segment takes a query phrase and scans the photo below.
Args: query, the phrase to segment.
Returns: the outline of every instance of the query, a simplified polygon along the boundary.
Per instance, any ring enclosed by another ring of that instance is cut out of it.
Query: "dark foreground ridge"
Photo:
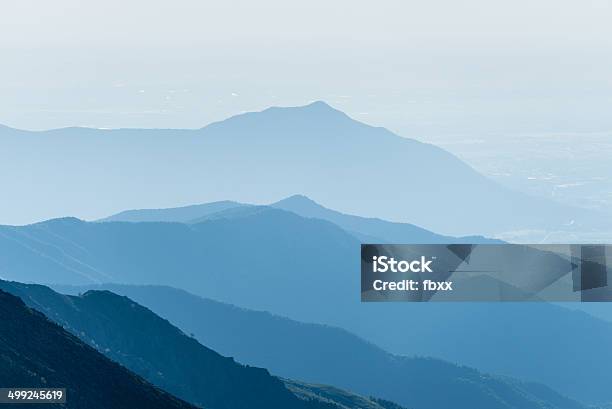
[[[113,362],[60,327],[46,319],[42,314],[29,308],[18,298],[0,290],[0,381],[0,387],[62,388],[66,388],[67,403],[62,407],[84,409],[124,409],[145,408],[150,409],[193,408],[193,406],[158,389],[123,367]],[[26,408],[51,408],[57,405],[41,404],[28,404]]]
[[[178,388],[195,387],[194,391],[205,393],[207,383],[196,383],[207,377],[207,367],[197,357],[199,353],[188,346],[196,340],[183,335],[181,339],[170,334],[180,332],[150,311],[130,300],[135,299],[171,321],[221,353],[237,357],[240,361],[268,368],[276,375],[308,382],[286,381],[289,389],[303,398],[320,400],[308,405],[337,404],[342,408],[379,409],[385,405],[319,383],[332,385],[367,396],[381,397],[411,409],[445,409],[453,407],[479,409],[587,409],[584,405],[562,396],[547,387],[484,374],[476,370],[429,358],[408,358],[391,355],[343,330],[326,326],[300,323],[258,312],[249,311],[192,296],[180,291],[158,287],[134,287],[112,286],[109,290],[129,295],[130,299],[105,291],[87,292],[79,297],[66,297],[42,286],[0,281],[0,287],[20,296],[28,304],[67,326],[75,333],[98,344],[101,350],[109,349],[112,358],[176,395],[188,399]],[[248,396],[250,378],[243,378],[244,386],[233,381],[227,387],[228,392]],[[251,405],[244,408],[296,408],[296,406]],[[228,379],[227,370],[215,369],[220,378]],[[168,384],[161,384],[157,372],[163,373]],[[262,378],[260,385],[270,385],[271,381]],[[173,372],[166,362],[176,362]],[[140,333],[157,334],[144,339]],[[153,316],[160,326],[152,326]],[[188,360],[182,358],[183,352],[192,358]],[[134,363],[147,366],[140,369]],[[196,372],[189,372],[189,368],[197,368]],[[150,347],[155,353],[146,353]]]
[[[90,291],[80,296],[66,296],[59,294],[44,286],[0,282],[0,286],[19,296],[29,305],[39,310],[74,334],[112,359],[128,368],[157,386],[200,407],[211,409],[268,409],[277,408],[306,409],[335,409],[336,405],[308,398],[300,399],[287,389],[281,380],[269,374],[267,370],[238,364],[231,358],[224,357],[185,334],[165,320],[126,297],[107,291]],[[133,408],[148,407],[155,407],[143,405]],[[24,368],[31,369],[28,365],[24,363]]]

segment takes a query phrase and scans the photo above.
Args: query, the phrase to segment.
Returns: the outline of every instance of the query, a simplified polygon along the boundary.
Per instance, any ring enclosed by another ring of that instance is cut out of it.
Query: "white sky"
[[[489,0],[367,1],[211,1],[181,0],[165,1],[3,0],[0,13],[0,124],[32,129],[77,125],[104,127],[197,127],[242,111],[262,109],[270,105],[298,105],[320,98],[364,121],[389,127],[407,136],[447,133],[559,130],[612,130],[609,108],[612,95],[612,0],[541,0],[495,1]]]

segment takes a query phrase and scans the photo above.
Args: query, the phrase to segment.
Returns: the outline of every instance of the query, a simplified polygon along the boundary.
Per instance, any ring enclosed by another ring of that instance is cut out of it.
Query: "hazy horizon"
[[[52,2],[26,0],[6,2],[0,20],[0,49],[4,58],[0,70],[0,124],[32,130],[77,126],[101,128],[197,128],[244,111],[258,111],[270,106],[298,106],[314,100],[325,100],[355,118],[390,129],[403,136],[427,140],[440,135],[471,134],[493,140],[512,132],[612,132],[612,119],[606,110],[612,100],[612,28],[608,25],[612,4],[602,0],[578,2],[544,0],[493,3],[482,0],[421,2],[385,0],[371,5],[346,1],[293,3],[271,0],[225,4],[185,0],[170,3],[134,1],[127,3],[116,0],[85,4],[72,0]]]
[[[452,153],[487,177],[515,190],[523,192],[580,208],[600,210],[608,214],[612,200],[612,180],[609,176],[612,171],[612,165],[609,161],[609,156],[612,152],[611,132],[516,132],[500,134],[493,138],[470,134],[435,135],[427,139],[421,138],[411,138],[436,145]],[[135,207],[147,208],[184,206],[220,200],[235,200],[263,204],[285,198],[282,196],[270,197],[263,201],[256,197],[240,197],[229,195],[199,196],[199,200],[167,198],[162,201],[146,201],[126,206],[115,206],[95,212],[68,213],[54,212],[43,217],[29,217],[13,219],[4,219],[4,223],[20,225],[40,221],[55,217],[74,216],[89,220],[105,217],[113,213]],[[371,125],[367,119],[354,117],[358,121]],[[189,130],[195,130],[208,126],[212,122]],[[222,122],[236,115],[232,115],[217,122]],[[316,101],[307,101],[307,105]],[[334,109],[340,108],[331,104]],[[295,191],[300,194],[305,192]]]
[[[110,1],[99,2],[23,0],[5,2],[0,17],[0,124],[20,129],[41,130],[67,127],[197,129],[243,112],[261,111],[271,106],[301,106],[320,99],[359,121],[386,128],[399,135],[444,147],[490,178],[518,190],[571,205],[604,210],[612,205],[611,154],[612,117],[608,112],[612,102],[612,2],[600,0],[578,2],[545,0],[507,2],[434,0],[430,2],[387,0],[374,3],[357,3],[346,0],[298,3],[270,0],[223,3],[191,0],[164,1]],[[189,204],[177,198],[147,206]],[[241,199],[222,196],[204,199]]]

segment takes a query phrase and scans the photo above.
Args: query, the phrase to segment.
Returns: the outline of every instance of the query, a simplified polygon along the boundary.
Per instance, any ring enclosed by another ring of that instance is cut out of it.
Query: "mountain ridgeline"
[[[208,345],[214,344],[226,351],[231,350],[249,361],[267,362],[275,373],[319,384],[286,380],[287,390],[279,380],[253,368],[239,366],[230,359],[221,357],[181,333],[167,322],[129,299],[106,291],[88,291],[79,297],[63,296],[43,286],[0,282],[1,287],[18,295],[27,303],[37,308],[114,359],[172,393],[208,408],[299,408],[315,408],[338,404],[352,408],[398,408],[389,402],[365,398],[320,383],[326,383],[357,392],[364,396],[379,396],[413,409],[442,409],[456,406],[487,409],[539,409],[544,407],[553,409],[587,409],[582,405],[543,386],[487,375],[472,369],[433,359],[400,357],[391,355],[343,330],[320,325],[304,324],[197,298],[172,289],[144,287],[113,287],[153,302],[181,323],[190,322],[198,338]],[[298,400],[290,391],[307,400]]]
[[[544,383],[576,399],[591,403],[598,403],[612,400],[606,379],[591,376],[593,370],[604,370],[612,364],[612,354],[597,340],[610,338],[610,324],[593,319],[589,316],[542,303],[530,305],[492,304],[483,309],[479,304],[363,304],[359,302],[359,235],[384,236],[374,228],[387,222],[337,215],[316,207],[312,209],[330,220],[302,216],[271,206],[234,206],[199,217],[195,222],[180,223],[170,222],[85,222],[72,218],[54,220],[27,226],[0,226],[0,275],[9,280],[76,285],[96,283],[159,284],[187,289],[199,295],[257,310],[264,310],[304,322],[315,322],[342,327],[395,354],[432,356],[472,366],[486,371]],[[414,225],[393,225],[409,243]],[[580,349],[583,353],[567,356],[568,345]],[[562,361],[565,371],[556,370]],[[342,223],[351,233],[335,224]],[[431,241],[444,239],[433,235]]]
[[[246,206],[245,204],[229,201],[220,201],[217,202],[166,209],[149,209],[127,210],[100,220],[102,222],[111,222],[115,221],[122,222],[175,222],[184,223],[191,222],[211,214],[234,208]]]
[[[66,388],[66,403],[64,407],[72,409],[132,409],[137,408],[160,409],[191,409],[195,407],[160,390],[126,369],[110,360],[97,351],[49,320],[41,313],[27,307],[19,298],[0,290],[0,381],[0,386],[20,388]],[[44,408],[58,406],[46,404],[31,404],[24,407]]]
[[[24,203],[45,203],[44,214],[79,215],[85,209],[93,209],[99,214],[114,208],[134,208],[136,204],[167,203],[168,196],[197,204],[204,198],[233,199],[243,201],[271,202],[299,191],[333,208],[354,214],[373,215],[390,220],[413,223],[440,233],[456,235],[490,234],[527,229],[561,229],[598,227],[611,224],[597,214],[532,197],[503,188],[480,174],[451,154],[435,146],[399,136],[383,128],[370,126],[354,120],[322,101],[300,107],[267,109],[263,111],[241,114],[196,130],[98,129],[70,128],[39,132],[0,130],[0,142],[5,155],[0,164],[0,181],[5,197],[20,197]],[[19,208],[4,206],[0,203],[0,213],[9,220],[20,217],[25,211],[41,220],[41,209],[32,206]],[[24,191],[12,175],[18,174],[21,180],[36,180],[39,186],[53,186],[53,195],[45,188]]]
[[[312,295],[332,301],[336,294],[336,289],[349,286],[358,294],[359,278],[353,274],[355,264],[359,259],[359,241],[337,226],[324,220],[303,218],[293,213],[269,207],[253,207],[239,212],[231,217],[227,215],[194,224],[170,223],[89,223],[72,218],[58,219],[22,227],[0,226],[0,262],[2,266],[2,277],[8,280],[65,284],[86,284],[111,282],[161,284],[189,288],[201,294],[243,306],[275,311],[281,306],[285,314],[299,318],[309,316],[303,305],[310,305],[323,316],[328,308],[317,305]],[[300,288],[299,294],[290,290]],[[277,283],[270,288],[267,283]],[[253,281],[254,273],[259,278]]]
[[[18,296],[30,306],[39,310],[71,332],[112,359],[161,388],[200,407],[216,409],[279,408],[312,409],[335,409],[335,405],[310,399],[300,400],[284,386],[283,382],[272,376],[264,369],[240,365],[231,358],[224,357],[202,345],[150,311],[129,299],[106,291],[91,291],[79,296],[66,296],[59,294],[44,286],[0,282],[0,287]],[[95,368],[90,368],[93,374],[105,373]]]
[[[211,212],[210,208],[218,209],[219,205],[200,206],[198,214],[191,209],[176,209],[130,212],[130,220],[141,220],[145,214],[150,221],[153,213],[161,220],[144,223],[120,222],[92,223],[72,218],[58,219],[26,226],[0,226],[0,262],[4,267],[3,278],[11,280],[63,284],[83,284],[117,282],[137,284],[160,284],[192,289],[196,293],[246,307],[267,310],[307,321],[335,318],[335,321],[320,321],[339,324],[355,305],[352,294],[358,294],[360,281],[357,275],[361,241],[368,237],[387,242],[398,240],[402,242],[497,242],[480,237],[458,238],[442,236],[409,224],[398,224],[346,215],[324,208],[305,198],[295,197],[290,200],[269,206],[234,205],[221,211]],[[278,208],[289,202],[299,205],[306,217]],[[197,215],[196,219],[184,224],[165,220],[184,220]],[[327,219],[311,217],[314,212]]]
[[[499,243],[502,241],[485,238],[481,236],[452,237],[438,234],[409,223],[396,223],[376,218],[369,218],[345,214],[325,207],[303,195],[294,195],[285,199],[269,204],[268,207],[285,210],[306,218],[312,218],[329,221],[350,233],[363,242],[372,243],[475,243]],[[100,220],[102,222],[116,221],[135,222],[177,222],[194,224],[215,218],[230,217],[251,212],[255,205],[226,201],[181,207],[162,209],[145,209],[124,211]]]

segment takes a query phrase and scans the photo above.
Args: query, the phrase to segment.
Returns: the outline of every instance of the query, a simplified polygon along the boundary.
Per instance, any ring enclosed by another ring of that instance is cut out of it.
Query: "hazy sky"
[[[528,0],[506,1],[477,0],[379,1],[218,1],[182,0],[164,1],[4,0],[0,16],[0,123],[20,128],[37,129],[76,125],[100,127],[198,127],[242,111],[259,110],[271,105],[298,105],[321,99],[368,123],[384,125],[407,136],[423,137],[448,133],[488,133],[530,131],[612,131],[612,2],[608,0]]]

